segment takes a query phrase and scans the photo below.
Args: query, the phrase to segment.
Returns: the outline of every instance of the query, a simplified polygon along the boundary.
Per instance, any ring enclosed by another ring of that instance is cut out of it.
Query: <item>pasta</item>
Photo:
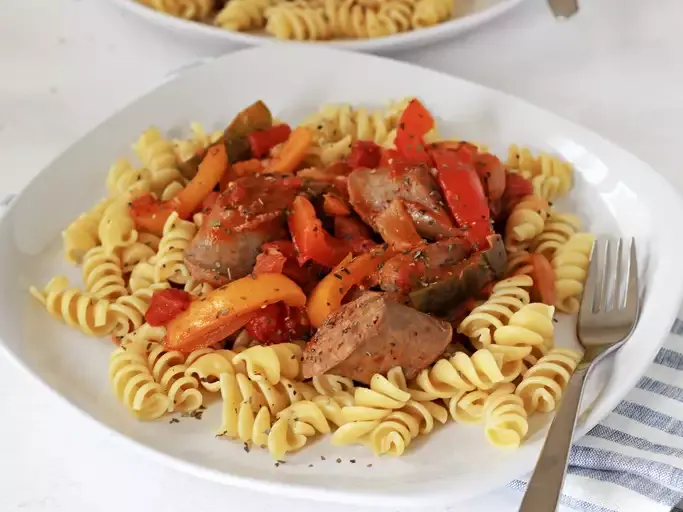
[[[82,214],[67,227],[62,233],[64,255],[66,260],[72,264],[80,264],[83,258],[88,251],[99,245],[99,225],[105,211],[114,199],[106,198],[98,203],[88,212]]]
[[[136,197],[151,191],[151,174],[149,170],[145,169],[134,169],[128,159],[118,159],[111,167],[108,173],[106,181],[106,185],[109,192],[113,197],[123,197],[128,199]]]
[[[126,285],[123,275],[123,269],[120,259],[114,254],[106,254],[103,247],[99,246],[88,251],[84,257],[82,273],[85,286],[85,291],[90,294],[96,299],[105,299],[114,300],[126,294],[127,292]]]
[[[110,302],[105,299],[96,299],[76,288],[69,288],[69,283],[67,278],[63,276],[57,276],[48,282],[42,291],[34,287],[30,287],[30,292],[46,309],[54,317],[92,337],[101,337],[110,334],[115,327],[116,321],[110,310]]]
[[[217,14],[214,21],[215,25],[225,29],[237,31],[245,31],[253,29],[264,28],[266,21],[266,9],[280,2],[274,0],[230,0]]]
[[[214,0],[138,0],[142,3],[156,10],[181,18],[195,20],[203,20],[207,18],[213,9],[214,4]]]
[[[550,260],[558,249],[564,245],[581,227],[581,222],[577,215],[565,213],[561,213],[551,210],[548,218],[544,225],[542,232],[537,235],[533,240],[531,244],[531,250],[541,254]]]
[[[115,395],[129,410],[132,414],[142,420],[152,420],[160,417],[167,412],[170,406],[170,399],[163,391],[161,387],[154,379],[149,368],[144,354],[135,349],[123,346],[116,349],[110,358],[109,367],[109,379],[114,390]]]
[[[452,17],[454,9],[454,2],[447,0],[418,0],[415,4],[415,10],[412,19],[412,24],[413,28],[421,28],[436,25]]]
[[[523,400],[525,409],[529,415],[535,411],[550,412],[555,409],[570,378],[581,359],[581,354],[574,350],[557,348],[551,351],[543,357],[527,371],[524,377],[515,390],[515,394]]]
[[[441,138],[434,120],[416,98],[406,97],[377,108],[326,104],[296,127],[289,127],[258,102],[241,112],[225,131],[208,132],[195,121],[186,139],[172,139],[153,126],[143,132],[132,147],[140,162],[122,158],[103,171],[108,196],[73,221],[62,234],[66,260],[80,267],[81,289],[59,274],[42,288],[30,287],[30,293],[51,316],[91,337],[109,337],[117,345],[109,360],[109,378],[116,398],[139,420],[153,420],[171,412],[198,418],[213,397],[222,401],[218,437],[238,439],[249,449],[260,445],[278,460],[326,434],[333,445],[361,444],[376,455],[402,456],[418,436],[429,435],[451,419],[458,424],[479,424],[489,444],[506,449],[519,447],[528,434],[529,414],[554,411],[582,355],[555,345],[555,317],[578,311],[595,236],[582,231],[578,216],[551,208],[549,201],[567,192],[573,180],[571,165],[551,156],[511,145],[506,170],[484,145]],[[239,29],[276,24],[278,16],[292,37],[374,37],[437,22],[451,12],[436,0],[297,0],[285,3],[278,0],[232,0],[222,9],[222,24]],[[484,195],[476,193],[464,203],[480,203],[484,223],[459,214],[457,185],[443,178],[449,157],[470,158]],[[405,212],[394,232],[410,241],[387,238],[385,247],[375,243],[373,232],[393,235],[375,222],[388,209]],[[406,181],[400,158],[410,152],[407,138],[418,138],[415,157],[429,172]],[[201,1],[165,2],[163,7],[187,17],[205,16]],[[436,290],[454,302],[443,316],[419,295]],[[233,129],[243,130],[240,143],[212,144]],[[453,218],[467,242],[453,243],[440,237],[453,235]],[[500,184],[501,201],[493,199],[496,182],[508,171],[519,175]],[[369,191],[362,188],[365,171],[378,174]],[[350,169],[357,169],[362,177],[351,186]],[[229,269],[244,265],[235,280]],[[411,300],[399,302],[396,287]],[[448,318],[463,340],[440,318]]]
[[[180,284],[186,283],[189,278],[189,272],[184,262],[184,254],[185,250],[189,245],[197,230],[196,226],[192,222],[181,220],[175,211],[168,218],[164,226],[163,235],[159,243],[159,247],[157,253],[153,258],[154,270],[154,282],[158,283],[168,281]]]
[[[324,8],[316,6],[310,6],[301,2],[287,2],[270,7],[266,12],[267,21],[265,26],[265,30],[279,39],[304,41],[305,40],[320,40],[331,39],[333,35],[332,27],[326,18]]]
[[[515,387],[511,384],[503,384],[491,393],[484,402],[485,417],[484,422],[484,430],[487,440],[494,446],[509,449],[518,448],[528,432],[528,425],[527,414],[522,399],[515,394]]]
[[[576,233],[563,246],[556,251],[552,259],[551,263],[555,273],[556,300],[555,307],[562,312],[575,313],[579,312],[580,300],[587,275],[591,252],[595,238],[591,233]]]
[[[529,276],[521,275],[505,279],[497,283],[493,288],[492,293],[488,300],[474,309],[460,324],[457,329],[459,333],[465,334],[477,348],[488,348],[492,341],[493,332],[508,322],[512,315],[531,302],[528,290],[534,282]]]
[[[549,206],[546,200],[536,195],[532,195],[526,197],[516,205],[509,217],[506,226],[505,245],[508,252],[513,253],[527,249],[531,243],[533,239],[542,233],[549,213]]]
[[[202,406],[203,397],[199,389],[199,381],[191,375],[186,374],[185,356],[177,351],[167,351],[161,344],[153,344],[148,351],[148,365],[151,369],[152,376],[169,398],[169,412],[187,412],[196,410]]]
[[[376,9],[360,4],[355,0],[323,0],[325,13],[332,27],[332,30],[336,37],[363,38],[381,37],[409,30],[411,26],[411,19],[413,12],[413,2],[402,0],[394,0],[380,3]]]

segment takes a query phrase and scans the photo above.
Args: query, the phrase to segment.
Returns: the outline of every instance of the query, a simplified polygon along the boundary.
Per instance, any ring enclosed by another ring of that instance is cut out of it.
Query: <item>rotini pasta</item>
[[[209,392],[220,392],[220,375],[224,373],[236,374],[239,373],[246,374],[246,367],[242,364],[232,364],[233,359],[237,354],[231,350],[215,350],[206,348],[194,351],[188,355],[186,362],[186,374],[193,376],[198,379],[202,387]]]
[[[265,27],[266,31],[280,39],[304,41],[305,40],[325,40],[333,37],[333,30],[325,15],[325,10],[321,7],[308,5],[301,2],[289,2],[279,4],[268,8],[265,13],[267,20]]]
[[[219,11],[215,18],[214,23],[221,28],[237,31],[242,31],[266,27],[266,10],[279,2],[275,0],[231,0]]]
[[[560,213],[553,210],[552,209],[541,233],[534,238],[531,244],[531,250],[538,253],[543,254],[547,259],[551,260],[557,250],[565,244],[581,227],[581,221],[575,214]]]
[[[163,391],[161,387],[154,379],[148,366],[144,352],[131,347],[121,346],[112,353],[109,363],[109,379],[112,385],[115,395],[129,410],[133,414],[141,420],[155,420],[167,412],[170,406],[170,399]]]
[[[495,389],[484,402],[485,415],[484,430],[487,440],[494,446],[509,449],[518,448],[527,434],[529,429],[526,411],[522,399],[514,394],[515,386],[511,384],[503,384]]]
[[[46,309],[54,318],[58,319],[92,337],[102,337],[111,333],[117,323],[110,310],[110,302],[105,299],[96,299],[76,288],[69,288],[69,283],[67,278],[63,276],[57,276],[48,282],[43,291],[31,286],[30,292]]]
[[[141,135],[133,146],[133,148],[144,166],[151,171],[151,191],[159,197],[172,182],[178,182],[184,185],[184,178],[178,168],[173,143],[165,138],[157,127],[151,127]]]
[[[549,206],[546,200],[536,195],[531,195],[522,199],[515,207],[509,217],[506,225],[505,238],[505,246],[509,253],[513,253],[525,250],[529,247],[533,239],[542,233],[549,213]]]
[[[84,256],[82,272],[86,292],[90,294],[96,299],[105,299],[114,300],[128,293],[123,275],[122,263],[116,254],[107,254],[102,246],[98,246],[88,251]]]
[[[184,261],[184,253],[196,233],[197,229],[194,223],[180,219],[177,213],[173,212],[168,218],[164,226],[163,233],[157,253],[153,258],[154,268],[154,282],[160,282],[169,281],[180,284],[184,284],[189,280],[190,276]]]
[[[460,324],[457,331],[469,337],[476,348],[488,348],[493,339],[493,332],[507,323],[512,315],[531,301],[528,289],[534,284],[530,276],[520,275],[499,282],[495,285],[489,299],[474,309]]]
[[[255,346],[247,349],[236,355],[233,359],[233,364],[245,363],[247,373],[250,379],[254,381],[266,380],[273,385],[279,383],[283,376],[289,379],[296,379],[300,373],[300,367],[301,349],[296,343],[284,343],[270,346]]]
[[[576,233],[566,243],[555,252],[551,262],[555,275],[556,298],[555,307],[560,311],[568,313],[575,313],[579,312],[580,300],[587,274],[590,258],[595,236],[589,233]]]
[[[138,232],[135,228],[135,224],[130,214],[126,198],[118,198],[111,203],[106,209],[99,223],[98,230],[98,235],[102,245],[107,254],[113,254],[115,250],[129,246],[135,243],[138,238]]]
[[[128,200],[149,192],[151,189],[151,174],[149,170],[145,169],[134,169],[129,160],[123,158],[117,160],[110,168],[107,176],[106,183],[107,188],[112,197],[122,197]]]
[[[521,148],[514,144],[509,147],[507,165],[509,169],[519,172],[524,177],[532,182],[536,194],[548,201],[553,201],[569,191],[573,182],[573,170],[571,164],[553,156],[543,153],[536,158],[528,148]]]
[[[526,305],[512,315],[506,324],[497,328],[493,334],[494,344],[489,348],[492,352],[503,355],[504,360],[513,361],[520,360],[529,355],[533,347],[545,346],[552,349],[554,328],[553,320],[554,308],[542,303],[532,303]]]
[[[105,211],[112,202],[113,198],[106,198],[98,203],[89,211],[82,214],[67,227],[62,233],[64,255],[66,260],[72,264],[80,264],[86,253],[98,245],[100,241],[99,236],[99,225]]]
[[[550,412],[555,409],[570,378],[581,359],[581,354],[574,350],[557,348],[552,350],[529,369],[515,390],[515,394],[523,400],[525,409],[529,415],[535,411]]]
[[[155,291],[169,288],[169,283],[158,283],[150,285],[150,287],[139,289],[131,294],[119,297],[109,307],[111,313],[116,319],[116,326],[113,330],[114,336],[121,337],[140,328],[143,324],[145,319],[144,316],[150,304],[153,295]]]
[[[178,17],[188,19],[201,21],[206,19],[212,11],[214,7],[214,0],[137,0],[142,3],[158,11]]]
[[[308,438],[312,437],[318,433],[325,434],[331,431],[329,424],[323,413],[315,403],[309,400],[295,402],[277,415],[278,419],[272,426],[268,438],[268,450],[277,461],[290,452],[300,449],[308,442]]]
[[[418,0],[415,4],[415,10],[412,19],[412,24],[413,28],[422,28],[436,25],[452,17],[454,9],[454,2],[447,0]]]
[[[167,351],[161,344],[153,344],[148,351],[148,365],[151,370],[154,380],[158,383],[169,398],[169,412],[186,412],[198,410],[202,405],[203,397],[199,389],[199,381],[194,377],[186,372],[185,356],[177,351]]]

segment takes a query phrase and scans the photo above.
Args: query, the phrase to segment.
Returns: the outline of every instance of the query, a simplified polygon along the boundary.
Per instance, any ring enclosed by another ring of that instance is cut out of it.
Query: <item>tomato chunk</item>
[[[379,166],[382,153],[381,147],[372,141],[360,141],[360,140],[353,143],[351,147],[351,151],[347,159],[347,163],[352,169],[361,168],[376,168]]]
[[[189,308],[192,296],[186,291],[171,288],[169,289],[155,291],[150,302],[150,306],[145,314],[145,319],[147,323],[153,326],[164,326],[182,312]]]
[[[289,137],[291,133],[291,128],[286,124],[279,124],[265,130],[253,131],[247,136],[250,146],[252,155],[256,158],[262,158],[266,156],[271,149],[277,145],[286,141]]]
[[[248,334],[253,338],[266,345],[288,342],[298,339],[306,338],[310,329],[310,325],[306,316],[300,308],[291,307],[282,303],[277,303],[268,306],[261,311],[244,326]]]

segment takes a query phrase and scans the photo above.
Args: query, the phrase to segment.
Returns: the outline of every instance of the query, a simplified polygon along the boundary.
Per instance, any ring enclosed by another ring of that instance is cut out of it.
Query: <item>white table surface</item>
[[[683,173],[679,170],[683,112],[683,2],[679,0],[584,0],[581,14],[568,22],[555,22],[542,0],[526,3],[511,14],[468,36],[433,47],[400,54],[395,57],[448,72],[517,95],[599,132],[649,162],[683,192]],[[0,197],[20,190],[40,169],[79,136],[145,90],[154,86],[166,73],[203,56],[220,54],[226,48],[211,48],[199,42],[186,43],[140,21],[127,17],[102,0],[0,0]],[[130,451],[69,408],[4,359],[0,360],[0,511],[130,511],[184,512],[233,509],[301,511],[342,511],[352,507],[276,498],[206,482],[171,470]],[[479,500],[450,508],[460,512],[515,511],[521,496],[503,488]]]

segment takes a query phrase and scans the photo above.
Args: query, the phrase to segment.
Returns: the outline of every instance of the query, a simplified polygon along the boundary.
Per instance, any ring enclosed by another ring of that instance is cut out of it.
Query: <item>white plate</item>
[[[605,387],[581,429],[581,433],[605,416],[635,384],[653,358],[673,321],[683,294],[682,237],[683,206],[671,186],[645,163],[591,132],[505,94],[446,75],[378,57],[319,48],[275,45],[231,54],[192,69],[126,107],[75,144],[49,166],[15,200],[0,223],[0,344],[21,366],[95,421],[172,466],[213,480],[293,496],[398,506],[435,504],[465,499],[492,489],[530,471],[542,443],[544,417],[533,423],[531,436],[519,451],[499,451],[487,445],[481,428],[449,424],[432,435],[417,439],[404,457],[375,459],[363,447],[335,448],[325,438],[291,457],[287,464],[275,467],[266,451],[255,449],[247,454],[240,443],[214,439],[213,434],[218,425],[219,407],[210,407],[202,420],[184,419],[178,424],[136,422],[114,398],[107,380],[107,359],[113,348],[109,341],[88,339],[50,318],[26,292],[30,284],[42,284],[54,273],[69,269],[60,254],[60,230],[103,195],[106,170],[116,158],[130,153],[130,143],[151,123],[168,130],[186,126],[193,119],[212,127],[221,127],[239,110],[259,98],[265,100],[277,116],[294,123],[326,101],[377,104],[387,100],[417,94],[438,117],[444,134],[488,142],[498,152],[513,142],[560,154],[576,165],[577,181],[570,200],[587,221],[589,230],[601,234],[636,236],[646,292],[641,318],[631,341],[615,358],[614,372],[608,380],[605,367],[590,381],[589,398]],[[572,335],[559,335],[557,344],[572,344]],[[571,323],[566,318],[561,329],[571,334]],[[234,70],[239,69],[239,83],[234,80]]]
[[[367,52],[388,53],[427,45],[448,39],[484,24],[502,15],[524,0],[455,0],[457,17],[436,26],[386,37],[361,40],[342,40],[299,43],[279,40],[266,34],[235,32],[219,28],[206,24],[180,19],[155,11],[133,0],[111,0],[114,4],[159,27],[182,37],[213,42],[222,49],[229,43],[247,45],[279,44],[332,46],[345,49]]]

